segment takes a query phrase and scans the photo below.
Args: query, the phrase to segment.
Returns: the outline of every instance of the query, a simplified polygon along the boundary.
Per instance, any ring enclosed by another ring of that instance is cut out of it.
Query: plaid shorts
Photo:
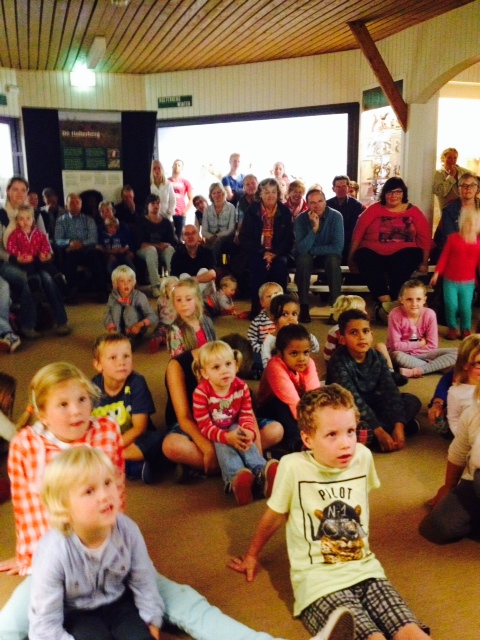
[[[355,640],[364,640],[375,633],[383,633],[387,639],[391,639],[400,628],[409,623],[416,623],[428,634],[430,629],[419,623],[404,601],[388,580],[376,579],[368,579],[349,588],[332,593],[317,600],[303,610],[300,617],[305,626],[312,636],[318,633],[325,625],[329,616],[333,610],[340,606],[345,606],[353,613],[356,627],[355,634]]]

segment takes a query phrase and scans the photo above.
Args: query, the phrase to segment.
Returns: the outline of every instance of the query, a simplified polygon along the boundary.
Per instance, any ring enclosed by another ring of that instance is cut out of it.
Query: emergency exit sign
[[[192,106],[193,102],[192,95],[187,95],[183,96],[178,96],[158,97],[158,109],[167,108],[188,107]]]

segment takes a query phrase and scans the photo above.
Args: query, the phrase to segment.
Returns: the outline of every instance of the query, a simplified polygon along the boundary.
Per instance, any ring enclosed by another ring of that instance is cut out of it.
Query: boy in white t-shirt
[[[428,637],[402,599],[387,579],[380,563],[370,549],[368,540],[369,524],[368,492],[380,485],[375,469],[371,452],[356,440],[356,429],[359,416],[352,394],[335,383],[306,393],[298,404],[298,424],[303,442],[309,450],[284,456],[280,462],[272,494],[249,548],[243,558],[233,558],[228,566],[246,576],[248,582],[253,581],[262,549],[273,534],[285,523],[291,578],[295,598],[294,615],[300,617],[310,633],[315,634],[315,640],[386,640],[424,640]]]

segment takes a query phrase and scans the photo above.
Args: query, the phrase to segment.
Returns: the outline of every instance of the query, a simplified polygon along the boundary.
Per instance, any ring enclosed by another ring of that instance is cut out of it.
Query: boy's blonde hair
[[[399,301],[404,294],[407,289],[421,288],[423,291],[426,298],[427,290],[425,283],[418,279],[410,279],[403,284],[400,289],[398,296]]]
[[[74,446],[62,452],[53,459],[47,466],[44,474],[40,496],[49,514],[50,524],[65,535],[70,535],[72,531],[70,524],[70,493],[73,488],[88,481],[95,472],[107,471],[115,482],[115,469],[110,459],[102,450],[82,445],[84,446]]]
[[[136,283],[136,275],[134,270],[130,267],[126,265],[120,265],[114,269],[111,275],[112,284],[114,288],[116,288],[118,280],[122,277],[128,278],[132,280],[134,287]]]
[[[171,285],[175,287],[177,286],[179,282],[179,278],[175,276],[170,276],[162,278],[160,286],[160,297],[165,299],[168,297],[167,294],[167,290],[170,285]]]
[[[222,277],[219,283],[220,290],[221,289],[225,286],[231,285],[235,286],[239,285],[237,280],[234,276],[230,275],[225,275],[227,276]]]
[[[335,321],[338,321],[339,316],[344,312],[353,309],[365,311],[366,307],[366,303],[364,299],[360,296],[356,295],[340,295],[336,300],[333,306],[332,311],[333,317]]]
[[[58,385],[71,381],[77,381],[84,387],[86,392],[90,397],[92,402],[96,402],[101,396],[100,390],[91,382],[87,376],[74,365],[66,362],[56,362],[43,367],[35,374],[30,383],[29,388],[30,403],[26,410],[19,420],[18,426],[21,428],[34,423],[39,417],[39,411],[44,411],[50,392]]]
[[[303,395],[297,406],[298,422],[298,429],[311,436],[316,430],[314,418],[315,413],[325,408],[354,410],[356,422],[360,421],[360,414],[356,405],[352,393],[338,384],[334,383],[308,392]]]
[[[283,287],[279,284],[275,282],[267,282],[260,286],[258,293],[260,301],[261,301],[266,291],[269,287],[277,287],[279,291],[278,290],[278,294],[283,294]]]
[[[199,382],[202,378],[201,370],[208,366],[209,362],[214,356],[232,359],[236,364],[237,372],[240,368],[242,363],[242,355],[240,351],[233,349],[225,342],[221,340],[217,340],[203,345],[199,350],[192,365],[192,369]]]
[[[454,384],[462,384],[468,382],[468,373],[465,369],[466,366],[473,363],[480,354],[480,334],[476,333],[469,336],[462,341],[458,350],[457,358],[454,369]]]
[[[131,344],[127,336],[119,332],[111,332],[109,333],[104,333],[97,337],[94,343],[93,348],[93,356],[95,360],[99,361],[103,350],[107,345],[116,344],[122,342],[127,342],[130,346]]]

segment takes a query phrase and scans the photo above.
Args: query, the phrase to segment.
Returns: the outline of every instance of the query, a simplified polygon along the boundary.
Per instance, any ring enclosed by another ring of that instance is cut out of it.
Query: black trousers
[[[354,260],[374,299],[378,299],[379,297],[389,295],[392,300],[397,300],[401,286],[408,280],[421,262],[423,257],[422,249],[416,248],[410,248],[402,249],[391,255],[387,256],[383,256],[368,248],[359,248],[354,256]]]
[[[64,628],[77,640],[151,640],[152,637],[146,624],[140,617],[139,613],[135,606],[131,592],[127,590],[119,599],[110,604],[101,606],[92,610],[70,610],[65,613]]]

